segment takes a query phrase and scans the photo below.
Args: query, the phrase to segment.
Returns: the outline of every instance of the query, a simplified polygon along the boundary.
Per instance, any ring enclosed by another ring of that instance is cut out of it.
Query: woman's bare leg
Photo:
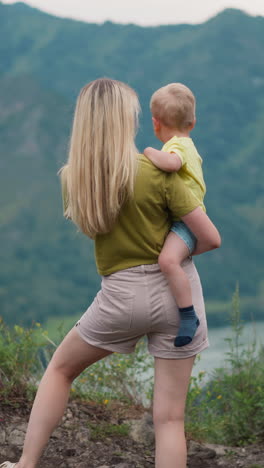
[[[187,453],[184,426],[184,420],[185,404],[189,383],[191,373],[195,357],[184,359],[167,359],[155,358],[155,375],[153,415],[156,441],[156,468],[186,468],[187,458]]]
[[[86,343],[79,335],[74,327],[68,334],[55,352],[43,377],[39,386],[30,417],[24,444],[23,453],[15,468],[35,468],[46,445],[52,432],[61,420],[68,401],[69,393],[72,382],[85,368],[111,353],[105,350],[97,348]]]

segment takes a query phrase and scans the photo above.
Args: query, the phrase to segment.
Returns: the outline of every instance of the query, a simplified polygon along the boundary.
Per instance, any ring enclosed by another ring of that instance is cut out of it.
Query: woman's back
[[[185,215],[197,207],[198,203],[176,173],[166,173],[158,169],[143,155],[137,155],[138,166],[133,196],[123,205],[113,228],[109,233],[95,236],[95,244],[96,260],[98,271],[102,276],[137,265],[157,263],[158,257],[169,229],[172,219]]]

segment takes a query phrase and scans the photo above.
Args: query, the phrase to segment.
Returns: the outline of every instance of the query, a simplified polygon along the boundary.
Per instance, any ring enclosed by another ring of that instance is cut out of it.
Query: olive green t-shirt
[[[105,234],[97,235],[95,239],[95,255],[97,268],[100,275],[107,275],[123,269],[143,264],[150,264],[157,263],[159,255],[170,227],[172,221],[189,213],[199,206],[199,201],[186,186],[177,173],[166,173],[157,168],[143,155],[138,155],[138,167],[133,198],[125,203],[122,208],[111,232]],[[67,198],[65,188],[63,188],[64,204]]]

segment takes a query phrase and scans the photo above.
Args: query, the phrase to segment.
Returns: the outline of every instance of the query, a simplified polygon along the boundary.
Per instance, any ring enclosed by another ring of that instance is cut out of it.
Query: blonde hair
[[[188,128],[193,122],[195,118],[195,98],[191,90],[186,86],[180,83],[171,83],[157,90],[151,97],[150,106],[153,117],[161,121],[166,126],[170,128],[176,128],[180,130]]]
[[[137,160],[136,155],[137,151],[134,140],[138,123],[138,115],[140,107],[136,93],[124,83],[106,78],[100,78],[83,87],[77,100],[70,143],[68,162],[60,171],[62,185],[67,187],[67,204],[65,216],[70,217],[83,233],[93,238],[98,234],[103,234],[108,232],[112,229],[124,201],[133,194]]]

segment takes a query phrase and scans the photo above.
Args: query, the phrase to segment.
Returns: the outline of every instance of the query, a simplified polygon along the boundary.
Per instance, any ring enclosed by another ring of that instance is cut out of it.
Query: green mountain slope
[[[75,227],[63,219],[59,183],[56,173],[64,161],[73,106],[55,94],[46,92],[28,77],[18,79],[1,80],[0,85],[0,100],[1,104],[0,121],[0,148],[1,160],[0,183],[1,190],[0,211],[0,240],[2,248],[0,250],[0,294],[1,314],[8,322],[17,321],[28,323],[33,319],[44,322],[49,315],[56,317],[72,313],[75,306],[78,311],[85,310],[87,304],[92,298],[99,284],[99,279],[95,271],[92,244],[81,235],[77,236]]]
[[[100,284],[94,268],[92,244],[76,234],[76,229],[61,219],[60,189],[56,172],[67,156],[67,144],[75,98],[83,84],[99,76],[108,76],[126,81],[138,91],[143,110],[138,140],[139,150],[150,144],[160,147],[152,133],[148,104],[152,91],[169,82],[182,81],[192,88],[197,98],[197,124],[193,137],[203,157],[207,191],[206,203],[208,212],[219,228],[223,237],[223,245],[220,251],[206,254],[197,259],[204,286],[206,298],[210,301],[210,310],[221,310],[222,304],[229,300],[238,280],[246,310],[261,317],[264,300],[263,271],[263,175],[264,75],[263,46],[264,36],[264,18],[249,16],[238,10],[228,9],[200,26],[181,25],[144,28],[133,25],[120,25],[109,22],[97,25],[53,17],[23,4],[7,5],[0,4],[0,241],[5,247],[0,254],[0,314],[12,320],[41,320],[48,315],[62,315],[83,310]]]

